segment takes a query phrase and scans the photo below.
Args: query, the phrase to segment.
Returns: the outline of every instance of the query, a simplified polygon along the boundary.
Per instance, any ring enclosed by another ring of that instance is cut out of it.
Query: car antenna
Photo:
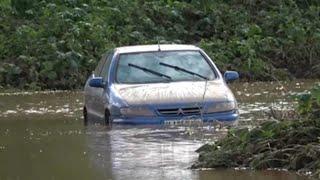
[[[161,51],[159,38],[158,40],[158,51]]]

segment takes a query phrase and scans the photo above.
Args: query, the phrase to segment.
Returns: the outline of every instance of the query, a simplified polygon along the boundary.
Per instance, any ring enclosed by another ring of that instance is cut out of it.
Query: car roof
[[[145,45],[127,46],[115,48],[115,51],[118,53],[130,53],[143,52],[158,51],[160,46],[160,50],[163,51],[167,51],[184,50],[199,50],[201,49],[193,45],[186,45],[168,44],[161,44],[159,45],[155,44],[153,45]]]

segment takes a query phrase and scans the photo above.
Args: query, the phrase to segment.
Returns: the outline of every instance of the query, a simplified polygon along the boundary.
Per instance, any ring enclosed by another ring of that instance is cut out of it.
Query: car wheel
[[[84,106],[83,111],[83,117],[84,121],[83,122],[86,127],[88,124],[88,116],[86,108]]]
[[[110,118],[110,114],[109,110],[106,110],[105,112],[105,116],[104,121],[105,119],[105,125],[107,126],[111,126],[112,123]]]

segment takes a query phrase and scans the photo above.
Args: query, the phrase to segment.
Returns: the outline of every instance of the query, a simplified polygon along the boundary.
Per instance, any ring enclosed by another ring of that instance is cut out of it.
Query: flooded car
[[[237,102],[233,94],[227,86],[227,82],[231,82],[239,78],[238,72],[232,71],[226,71],[223,76],[208,55],[201,49],[192,45],[145,45],[141,46],[131,46],[115,48],[103,56],[92,75],[88,79],[84,87],[85,101],[83,111],[85,125],[91,119],[95,117],[102,120],[107,124],[115,123],[136,124],[154,124],[177,123],[194,121],[209,122],[221,122],[231,124],[237,121],[239,115],[238,112]]]

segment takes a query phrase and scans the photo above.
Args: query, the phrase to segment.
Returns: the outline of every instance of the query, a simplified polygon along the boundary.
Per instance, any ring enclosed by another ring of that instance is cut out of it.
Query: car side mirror
[[[238,79],[239,79],[239,75],[238,72],[234,71],[226,71],[224,74],[224,78],[226,82],[232,82]]]
[[[94,78],[90,79],[89,84],[90,87],[101,88],[105,87],[104,86],[103,80],[102,77],[92,77]]]

